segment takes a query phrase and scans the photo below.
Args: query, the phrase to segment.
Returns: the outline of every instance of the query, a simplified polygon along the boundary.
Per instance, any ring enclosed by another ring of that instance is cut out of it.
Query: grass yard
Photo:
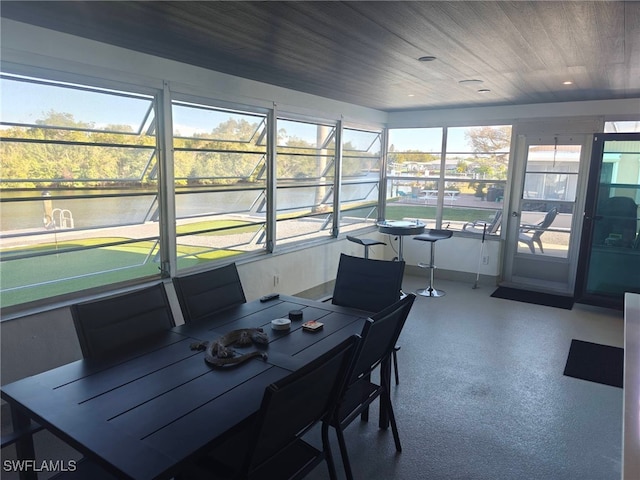
[[[3,260],[0,264],[0,308],[9,306],[142,277],[153,276],[159,274],[158,243],[152,240],[137,241],[124,237],[91,237],[44,243],[30,246],[7,248],[0,252]],[[257,232],[263,225],[239,221],[218,220],[198,222],[178,227],[179,236],[193,233],[197,235],[221,236]],[[177,248],[178,268],[187,268],[201,263],[239,255],[239,251],[178,244]],[[32,257],[38,253],[37,261]]]
[[[419,205],[412,205],[388,203],[385,212],[385,220],[400,220],[404,218],[435,219],[436,214],[436,210],[435,206]],[[480,219],[489,219],[495,214],[496,208],[479,209],[477,208],[449,208],[445,207],[443,214],[443,221],[460,222],[469,222]]]

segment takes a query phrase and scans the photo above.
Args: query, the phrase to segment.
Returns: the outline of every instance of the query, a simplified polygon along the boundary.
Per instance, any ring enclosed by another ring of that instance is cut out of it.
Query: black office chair
[[[317,359],[266,388],[260,409],[251,425],[216,448],[205,457],[197,460],[184,474],[184,478],[195,479],[201,478],[216,479],[254,479],[258,480],[275,479],[282,480],[302,478],[323,461],[327,462],[330,479],[337,479],[336,471],[327,437],[323,438],[322,451],[303,440],[303,436],[313,427],[333,413],[339,393],[342,389],[359,337],[354,335]]]
[[[364,311],[369,315],[380,311],[398,301],[402,294],[401,289],[405,265],[405,261],[388,261],[368,259],[341,254],[332,299],[333,304],[347,307]],[[393,355],[393,361],[396,385],[400,383],[397,362],[397,352],[401,346],[396,345]]]
[[[214,313],[229,307],[245,303],[246,299],[235,262],[223,267],[202,272],[173,278],[173,283],[185,322],[197,321]]]
[[[153,286],[93,301],[76,304],[71,306],[71,311],[83,356],[87,358],[97,358],[106,356],[118,349],[175,326],[174,318],[166,294],[163,283],[159,283]]]
[[[390,381],[389,372],[381,368],[380,385],[371,382],[371,372],[386,360],[390,362],[397,341],[416,296],[412,293],[407,296],[367,320],[361,334],[361,339],[356,350],[350,371],[333,416],[323,424],[323,439],[328,439],[328,426],[333,426],[336,431],[347,479],[353,479],[343,430],[360,415],[366,420],[369,406],[375,399],[380,398],[380,409],[384,409],[389,419],[397,452],[402,450],[388,387]]]

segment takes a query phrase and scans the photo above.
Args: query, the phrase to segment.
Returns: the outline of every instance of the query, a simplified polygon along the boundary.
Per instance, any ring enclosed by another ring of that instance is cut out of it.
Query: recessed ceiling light
[[[481,84],[484,82],[482,80],[476,79],[466,79],[464,80],[460,80],[458,83],[462,85],[476,85]]]
[[[573,81],[565,81],[564,80],[563,85],[572,85],[573,83]]]
[[[414,94],[408,94],[408,97],[413,97],[416,95]]]
[[[429,56],[423,56],[418,58],[418,61],[423,62],[430,62],[436,60],[436,58],[437,57],[428,55]]]
[[[492,90],[488,89],[484,88],[485,89],[478,89],[477,92],[480,93],[488,93]]]

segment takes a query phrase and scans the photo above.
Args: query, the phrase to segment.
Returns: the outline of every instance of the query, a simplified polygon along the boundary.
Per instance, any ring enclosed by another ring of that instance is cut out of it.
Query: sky
[[[133,131],[139,130],[152,100],[150,96],[135,96],[127,94],[108,94],[87,90],[70,88],[48,84],[13,81],[4,77],[0,82],[0,116],[4,122],[31,124],[47,116],[50,111],[69,113],[73,115],[74,120],[94,124],[97,129],[109,125],[130,125]],[[216,125],[237,115],[246,118],[245,114],[238,115],[232,112],[217,112],[207,109],[176,107],[174,111],[174,130],[184,136],[211,131]],[[436,153],[442,151],[441,140],[442,130],[438,128],[408,128],[390,130],[389,145],[393,145],[396,151],[410,150]],[[448,151],[461,152],[469,152],[472,148],[467,144],[464,134],[466,127],[448,128]],[[289,135],[304,138],[309,137],[309,126],[315,133],[315,126],[300,122],[285,121],[281,120],[278,128],[285,128]]]

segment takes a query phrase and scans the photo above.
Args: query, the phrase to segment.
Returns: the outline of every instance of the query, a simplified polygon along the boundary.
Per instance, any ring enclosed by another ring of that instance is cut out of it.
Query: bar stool
[[[451,230],[430,229],[425,233],[414,237],[415,240],[430,242],[431,243],[430,254],[430,264],[423,263],[419,263],[418,267],[425,268],[430,268],[429,285],[427,288],[418,290],[416,293],[422,296],[431,297],[440,297],[445,295],[444,290],[436,290],[434,287],[434,271],[436,268],[434,261],[435,255],[435,242],[439,240],[447,239],[451,237],[453,233]]]
[[[347,235],[347,240],[364,246],[364,258],[367,259],[369,258],[369,247],[377,245],[386,245],[386,243],[376,240],[364,238],[364,239]]]

